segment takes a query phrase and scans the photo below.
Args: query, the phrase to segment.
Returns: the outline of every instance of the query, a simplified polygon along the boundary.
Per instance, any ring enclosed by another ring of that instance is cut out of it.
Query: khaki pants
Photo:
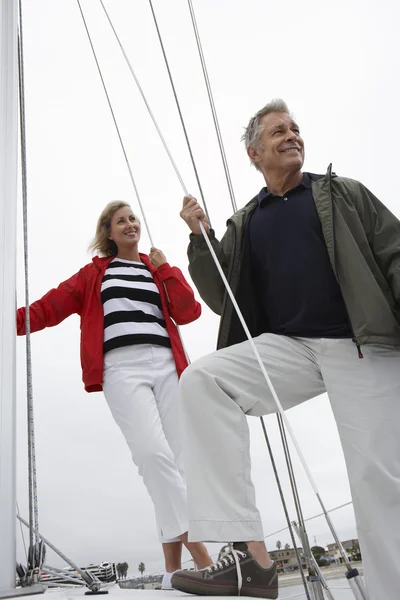
[[[364,358],[360,360],[354,343],[350,340],[292,338],[264,333],[254,340],[284,409],[288,409],[325,392],[328,394],[340,436],[348,470],[367,585],[371,600],[399,600],[400,582],[400,348],[366,344],[362,349]],[[189,510],[189,539],[193,541],[237,541],[262,540],[264,536],[250,473],[249,433],[246,415],[259,416],[275,412],[275,404],[248,341],[214,353],[195,362],[183,374],[181,380],[181,408],[183,420],[184,454]]]

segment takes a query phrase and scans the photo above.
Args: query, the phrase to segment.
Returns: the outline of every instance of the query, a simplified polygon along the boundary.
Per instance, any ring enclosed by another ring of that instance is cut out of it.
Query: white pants
[[[178,378],[175,364],[171,349],[153,345],[143,344],[115,349],[105,354],[104,361],[103,390],[111,412],[126,440],[135,463],[154,504],[159,538],[163,543],[177,541],[177,537],[188,530],[188,519],[178,412]]]
[[[400,593],[400,348],[366,345],[362,349],[365,358],[359,359],[355,345],[351,340],[303,339],[264,334],[254,340],[284,409],[290,408],[327,391],[339,431],[348,470],[367,585],[372,600],[399,600]],[[230,541],[263,540],[263,532],[259,512],[255,504],[255,493],[250,474],[249,431],[245,415],[260,416],[276,411],[275,405],[248,341],[216,352],[195,362],[184,373],[181,379],[181,407],[183,418],[184,449],[189,511],[189,540],[194,541]]]

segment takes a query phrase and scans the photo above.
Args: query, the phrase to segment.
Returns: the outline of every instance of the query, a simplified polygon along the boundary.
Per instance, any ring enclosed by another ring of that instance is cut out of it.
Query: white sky
[[[259,174],[250,167],[240,137],[249,117],[273,97],[284,97],[299,122],[306,145],[306,170],[323,173],[331,160],[338,174],[361,180],[399,217],[400,203],[393,179],[398,171],[398,123],[400,52],[397,26],[400,10],[395,0],[338,0],[334,3],[318,0],[271,2],[264,0],[196,0],[194,4],[238,205],[243,206],[264,184]],[[112,199],[125,199],[137,205],[115,131],[75,0],[24,0],[24,21],[28,159],[30,290],[32,302],[91,260],[86,250],[103,206]],[[142,560],[148,573],[163,569],[163,559],[154,524],[153,507],[131,461],[129,451],[101,393],[87,395],[82,388],[79,355],[79,319],[75,315],[56,328],[35,334],[32,338],[40,527],[44,535],[80,565],[107,560],[128,562],[133,575]],[[186,271],[188,231],[179,214],[183,194],[97,0],[81,0],[104,73],[156,245],[164,251],[170,261]],[[182,0],[153,0],[213,222],[220,237],[232,212],[186,1]],[[147,0],[106,0],[106,5],[188,188],[198,194]],[[328,508],[347,502],[350,494],[339,440],[327,399],[320,397],[287,413]],[[251,419],[253,474],[266,535],[286,526],[258,419]],[[18,339],[18,499],[22,514],[27,517],[26,420],[25,413],[24,338]],[[219,319],[204,306],[202,319],[182,330],[192,360],[214,350]],[[334,512],[334,520],[342,540],[356,535],[352,508]],[[321,512],[300,467],[298,477],[305,517]],[[274,416],[266,421],[288,498],[289,489]],[[310,542],[325,545],[332,541],[324,519],[309,523]],[[23,304],[22,238],[20,234],[18,273],[18,304]],[[267,541],[272,550],[278,540],[290,542],[288,533],[281,533]],[[143,232],[141,251],[148,252],[149,241]],[[63,563],[49,552],[48,563],[57,566]],[[18,533],[18,560],[24,560],[21,539]]]

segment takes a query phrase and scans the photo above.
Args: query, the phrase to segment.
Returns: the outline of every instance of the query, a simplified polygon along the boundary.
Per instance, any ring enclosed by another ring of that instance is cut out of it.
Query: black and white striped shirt
[[[153,344],[171,348],[170,338],[167,331],[159,292],[151,274],[147,267],[142,263],[116,258],[109,263],[104,275],[101,287],[101,297],[104,313],[104,353],[119,347],[136,344]]]

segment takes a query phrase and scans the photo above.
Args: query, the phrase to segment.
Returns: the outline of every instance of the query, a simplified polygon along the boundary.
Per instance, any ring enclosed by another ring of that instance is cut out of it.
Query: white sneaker
[[[171,580],[173,573],[166,572],[163,577],[161,587],[162,590],[172,590],[174,589],[171,584]]]

